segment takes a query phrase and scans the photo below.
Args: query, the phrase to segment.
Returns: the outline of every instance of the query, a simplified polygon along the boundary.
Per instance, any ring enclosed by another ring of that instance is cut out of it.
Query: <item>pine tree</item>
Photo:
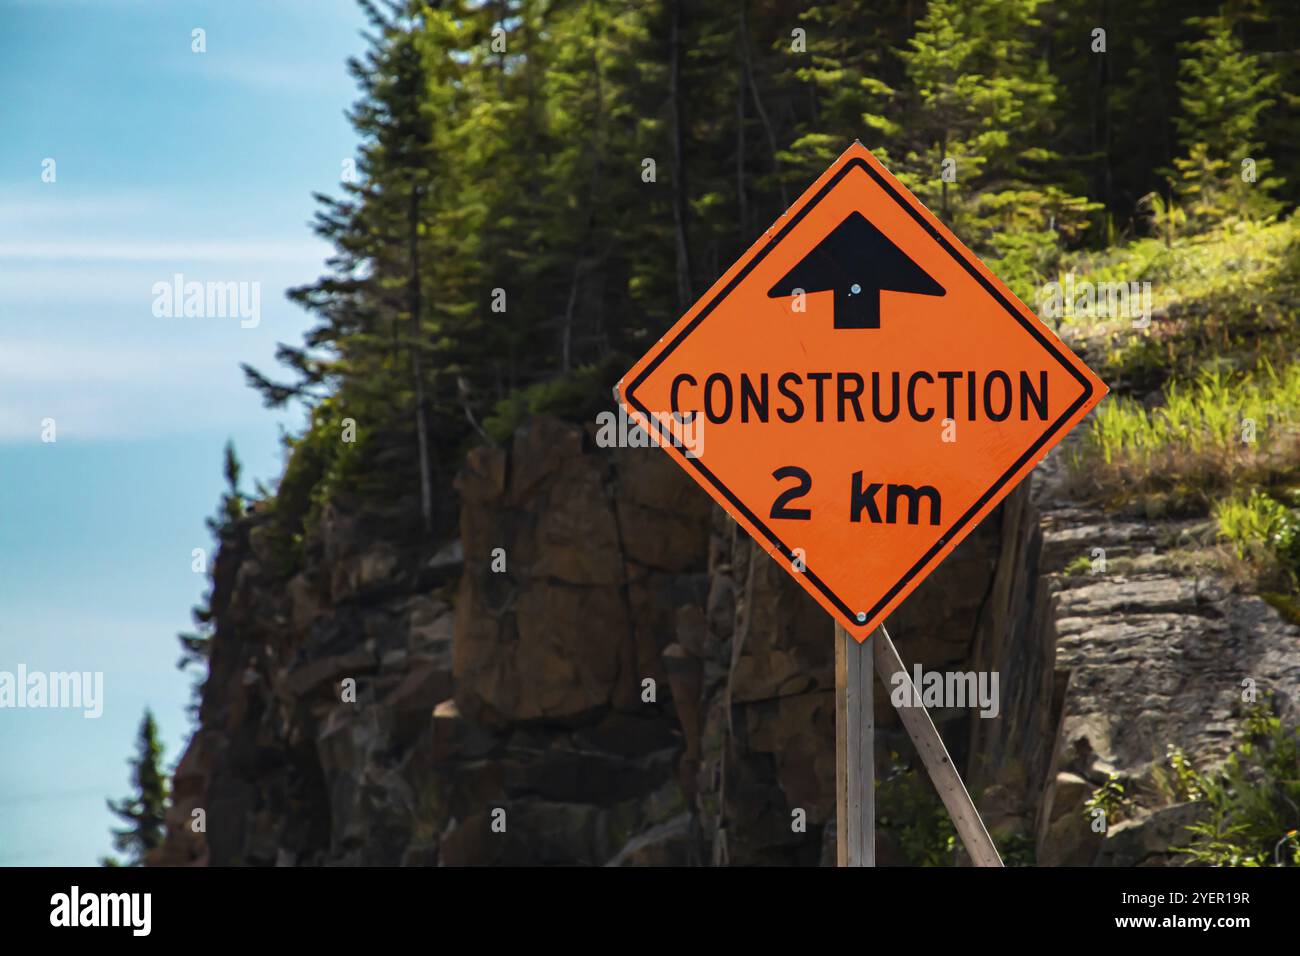
[[[1007,283],[1026,296],[1052,267],[1063,245],[1078,240],[1088,225],[1088,214],[1098,207],[1077,193],[1080,186],[1050,146],[1055,131],[1057,88],[1044,60],[1031,45],[1042,25],[1038,16],[1041,0],[932,0],[901,54],[909,83],[907,95],[893,106],[909,118],[898,134],[905,147],[896,172],[905,183],[965,240],[984,256]]]
[[[1181,115],[1175,120],[1185,152],[1173,162],[1177,175],[1176,187],[1193,229],[1202,229],[1235,218],[1262,218],[1274,214],[1280,206],[1271,194],[1282,182],[1271,176],[1272,160],[1263,154],[1263,144],[1259,137],[1260,115],[1276,102],[1269,94],[1278,84],[1278,75],[1264,71],[1259,56],[1246,52],[1226,15],[1188,20],[1205,34],[1184,47],[1186,54],[1180,69]]]
[[[439,441],[455,442],[462,433],[450,405],[431,394],[430,372],[454,361],[462,340],[444,311],[439,315],[427,288],[429,274],[439,268],[439,238],[455,234],[435,227],[442,183],[430,96],[430,78],[421,42],[428,8],[417,0],[382,4],[360,0],[372,27],[368,53],[348,63],[363,92],[349,116],[362,141],[355,182],[343,182],[344,199],[321,196],[315,231],[335,245],[331,274],[288,295],[322,320],[307,336],[305,347],[279,346],[278,357],[297,376],[297,382],[278,384],[247,368],[249,383],[260,390],[269,406],[297,397],[316,403],[335,392],[335,405],[373,432],[395,427],[400,415],[407,415],[416,451],[420,508],[426,533],[434,527],[434,488],[440,478],[435,458]],[[337,427],[337,422],[317,421],[326,427]]]
[[[892,164],[888,145],[898,143],[905,127],[890,110],[905,79],[899,59],[893,55],[911,29],[902,2],[882,2],[868,6],[849,0],[830,0],[810,6],[800,17],[800,25],[806,32],[807,54],[790,57],[796,65],[791,78],[808,89],[810,100],[808,114],[782,159],[794,175],[792,184],[802,187],[812,180],[855,139],[862,141],[887,166]]]
[[[1300,178],[1292,172],[1300,165],[1300,57],[1293,52],[1300,49],[1300,17],[1295,16],[1294,0],[1256,0],[1249,7],[1234,9],[1250,11],[1251,17],[1244,14],[1238,22],[1238,30],[1246,48],[1259,55],[1259,62],[1279,78],[1270,94],[1278,101],[1272,108],[1260,112],[1257,134],[1264,142],[1266,150],[1276,169],[1288,171],[1285,180],[1276,187],[1275,193],[1287,207],[1293,207],[1300,198]]]
[[[1174,119],[1178,112],[1178,44],[1190,38],[1189,29],[1178,16],[1170,16],[1168,0],[1058,0],[1044,11],[1050,26],[1050,68],[1058,83],[1063,108],[1058,118],[1059,131],[1053,146],[1069,165],[1087,179],[1080,191],[1100,201],[1106,211],[1095,229],[1086,238],[1099,247],[1140,229],[1140,208],[1149,206],[1148,193],[1166,194],[1166,181],[1160,170],[1169,167],[1178,150]],[[1188,7],[1206,7],[1206,0],[1188,0]]]
[[[191,608],[191,616],[196,629],[176,635],[182,650],[176,667],[182,671],[197,670],[188,711],[192,719],[197,719],[203,687],[206,681],[213,629],[212,599],[215,588],[214,567],[207,568],[209,587],[200,604]],[[227,441],[223,453],[223,470],[226,486],[214,515],[206,519],[206,525],[213,535],[218,548],[234,541],[238,521],[243,517],[246,497],[240,489],[242,466],[232,441]]]
[[[239,487],[242,468],[242,464],[237,456],[233,441],[228,440],[223,450],[223,474],[227,485],[217,517],[208,521],[209,528],[219,535],[226,532],[243,516],[245,499]]]
[[[162,748],[158,740],[158,729],[151,711],[146,709],[138,731],[136,757],[130,763],[135,793],[120,801],[107,801],[108,809],[126,824],[123,829],[113,829],[113,845],[118,852],[126,854],[125,863],[113,857],[103,858],[104,866],[143,866],[150,851],[160,846],[165,835],[165,814],[167,799],[167,781],[160,768]]]

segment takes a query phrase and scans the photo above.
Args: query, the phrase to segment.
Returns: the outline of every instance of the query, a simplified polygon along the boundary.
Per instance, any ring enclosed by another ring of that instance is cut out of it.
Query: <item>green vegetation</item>
[[[947,812],[926,773],[908,766],[897,753],[891,753],[888,764],[882,768],[876,786],[876,821],[880,838],[893,845],[908,866],[954,866],[959,841]]]
[[[1269,95],[1279,83],[1279,75],[1265,72],[1258,55],[1247,53],[1231,19],[1223,14],[1189,21],[1205,33],[1184,46],[1185,55],[1180,64],[1181,114],[1174,120],[1188,153],[1173,162],[1179,175],[1178,189],[1187,207],[1187,221],[1192,227],[1209,228],[1238,217],[1259,220],[1276,212],[1280,205],[1269,194],[1283,183],[1268,175],[1274,164],[1265,154],[1259,135],[1261,113],[1275,105],[1276,100]]]
[[[1102,207],[1080,196],[1087,184],[1071,171],[1062,176],[1063,157],[1049,146],[1059,113],[1060,81],[1034,52],[1032,38],[1042,26],[1040,0],[931,0],[898,58],[904,67],[905,83],[897,90],[878,82],[868,84],[884,109],[867,120],[884,135],[884,159],[898,158],[893,167],[900,179],[959,233],[980,245],[991,268],[1019,294],[1028,295],[1042,275],[1053,269],[1065,244],[1077,241],[1089,226],[1089,215]]]
[[[361,93],[349,114],[361,142],[355,172],[321,202],[314,229],[336,249],[327,274],[289,293],[316,319],[303,342],[279,347],[282,378],[249,368],[248,379],[270,405],[301,404],[309,413],[275,497],[256,502],[279,567],[291,571],[323,504],[339,494],[362,506],[415,506],[424,520],[403,525],[412,542],[430,546],[455,525],[452,478],[470,445],[503,441],[525,416],[545,412],[583,420],[614,404],[608,390],[626,362],[662,332],[846,145],[861,138],[1023,297],[1070,270],[1112,274],[1119,281],[1152,281],[1175,319],[1174,331],[1115,335],[1106,348],[1108,376],[1119,391],[1190,388],[1206,355],[1233,355],[1231,374],[1251,375],[1267,357],[1283,377],[1293,344],[1294,230],[1274,219],[1300,196],[1300,177],[1278,175],[1298,158],[1295,112],[1279,108],[1300,98],[1300,66],[1272,53],[1296,48],[1300,30],[1280,0],[1229,8],[1201,0],[1171,10],[1162,0],[1135,0],[1107,12],[1105,38],[1079,27],[1095,18],[1090,0],[813,1],[794,14],[763,0],[730,5],[689,5],[677,0],[637,2],[360,0],[370,22],[367,50],[348,65]],[[1117,419],[1098,438],[1109,448],[1144,430]],[[339,422],[356,422],[357,443],[340,448]]]
[[[1198,772],[1179,749],[1171,747],[1169,760],[1175,797],[1204,802],[1207,815],[1189,828],[1194,837],[1189,847],[1179,850],[1195,862],[1223,866],[1300,866],[1300,730],[1286,726],[1265,706],[1256,706],[1244,718],[1239,743],[1220,771]]]
[[[165,813],[167,802],[167,779],[161,770],[162,748],[157,738],[158,730],[152,713],[146,709],[139,728],[136,757],[131,761],[134,794],[119,801],[107,801],[110,811],[125,823],[124,828],[113,830],[113,845],[118,852],[126,854],[124,861],[114,857],[102,858],[103,866],[143,866],[149,852],[161,845],[165,832]]]
[[[600,411],[609,408],[613,388],[632,362],[619,354],[597,364],[580,366],[566,376],[530,386],[501,400],[483,424],[486,436],[499,443],[506,443],[514,431],[528,416],[546,414],[575,421],[592,421]]]
[[[1168,312],[1145,329],[1133,329],[1128,318],[1119,323],[1077,316],[1069,327],[1104,350],[1104,366],[1117,391],[1092,414],[1071,457],[1076,487],[1114,507],[1134,507],[1146,514],[1207,515],[1214,518],[1222,542],[1221,562],[1236,580],[1261,592],[1289,619],[1300,620],[1295,505],[1300,476],[1300,326],[1294,315],[1300,296],[1300,231],[1292,222],[1237,226],[1165,245],[1153,238],[1090,260],[1096,283],[1123,274],[1126,255],[1133,265],[1129,273],[1168,291],[1153,298]]]
[[[1085,575],[1092,572],[1093,564],[1093,559],[1087,555],[1079,555],[1070,561],[1063,570],[1063,573],[1070,576]]]
[[[1300,467],[1300,333],[1295,311],[1300,300],[1300,232],[1294,220],[1276,221],[1297,185],[1273,174],[1275,151],[1265,142],[1271,131],[1270,108],[1281,98],[1292,101],[1293,68],[1279,66],[1249,43],[1264,11],[1232,13],[1228,7],[1189,17],[1185,24],[1196,33],[1179,44],[1176,129],[1181,153],[1162,169],[1165,183],[1139,200],[1152,235],[1111,250],[1077,253],[1064,266],[1094,283],[1151,283],[1151,315],[1080,315],[1062,323],[1097,356],[1114,393],[1093,415],[1073,460],[1078,487],[1115,507],[1138,503],[1147,513],[1214,514],[1233,561],[1246,565],[1256,585],[1295,591],[1289,512],[1282,502]]]
[[[1125,793],[1125,787],[1118,774],[1111,773],[1103,784],[1096,789],[1085,803],[1084,818],[1091,824],[1094,819],[1094,810],[1102,809],[1108,826],[1122,820],[1131,809],[1132,801]]]
[[[1295,590],[1300,580],[1300,512],[1267,495],[1255,490],[1249,496],[1225,499],[1217,503],[1214,510],[1219,536],[1230,544],[1236,557],[1257,569],[1262,583],[1269,589],[1278,591]]]
[[[1292,361],[1300,348],[1300,326],[1293,320],[1300,298],[1300,225],[1289,219],[1281,223],[1237,223],[1229,227],[1178,239],[1169,247],[1160,239],[1144,239],[1103,252],[1071,254],[1054,280],[1063,281],[1068,271],[1094,282],[1150,283],[1153,317],[1148,327],[1135,329],[1132,316],[1116,319],[1080,317],[1066,325],[1089,345],[1092,359],[1113,389],[1143,396],[1173,381],[1193,379],[1204,367],[1228,365],[1239,371],[1251,369],[1267,358],[1279,369]]]
[[[1189,382],[1172,382],[1164,392],[1162,403],[1149,410],[1139,402],[1122,396],[1105,402],[1095,412],[1084,435],[1082,471],[1094,461],[1106,466],[1092,476],[1098,490],[1125,493],[1153,490],[1174,492],[1183,506],[1204,511],[1219,495],[1256,485],[1287,481],[1300,461],[1300,364],[1286,366],[1279,372],[1265,360],[1255,371],[1234,374],[1219,367],[1206,367]]]
[[[908,766],[897,753],[891,752],[888,763],[881,769],[876,785],[876,816],[878,845],[889,847],[906,866],[954,866],[958,863],[961,844],[950,817],[925,770]],[[994,831],[991,835],[1006,866],[1032,866],[1035,862],[1035,842],[1031,834]]]

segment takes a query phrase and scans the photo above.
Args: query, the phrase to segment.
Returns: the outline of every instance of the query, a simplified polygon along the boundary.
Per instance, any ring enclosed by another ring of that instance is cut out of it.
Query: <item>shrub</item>
[[[1095,810],[1101,809],[1108,825],[1114,824],[1125,818],[1132,808],[1132,800],[1125,795],[1125,787],[1118,774],[1111,773],[1103,784],[1095,789],[1084,805],[1084,817],[1091,824]]]
[[[957,836],[947,812],[925,772],[907,766],[897,753],[892,753],[878,781],[876,793],[876,823],[881,835],[886,836],[894,843],[906,864],[914,866],[953,866],[956,858]]]
[[[1300,518],[1295,511],[1266,494],[1254,489],[1248,496],[1225,499],[1216,504],[1214,511],[1219,537],[1230,545],[1238,559],[1252,566],[1261,582],[1293,590],[1300,581]]]
[[[1295,726],[1285,727],[1267,706],[1257,706],[1244,719],[1240,741],[1220,771],[1207,773],[1197,772],[1179,749],[1171,747],[1170,762],[1180,797],[1204,801],[1208,811],[1205,817],[1188,828],[1194,837],[1190,846],[1176,850],[1199,863],[1224,866],[1300,866],[1300,734]]]
[[[581,366],[562,376],[540,382],[515,392],[496,404],[494,411],[484,420],[484,429],[493,441],[500,443],[508,442],[516,428],[531,415],[549,414],[564,420],[578,423],[593,421],[599,412],[617,407],[611,391],[621,375],[632,363],[623,355],[615,355],[597,364]]]

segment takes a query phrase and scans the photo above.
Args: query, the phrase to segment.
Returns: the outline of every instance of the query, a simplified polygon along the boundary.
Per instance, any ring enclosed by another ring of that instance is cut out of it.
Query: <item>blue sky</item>
[[[0,709],[0,865],[93,864],[110,849],[106,798],[126,795],[135,730],[147,705],[162,725],[169,764],[178,757],[188,731],[189,679],[176,670],[177,632],[186,629],[207,581],[191,571],[191,549],[211,546],[204,522],[221,494],[221,447],[233,438],[249,479],[276,477],[281,465],[277,423],[296,429],[299,417],[268,412],[242,382],[241,360],[271,371],[276,341],[298,342],[309,317],[283,298],[285,288],[315,279],[328,251],[309,231],[313,191],[333,192],[356,141],[342,114],[357,95],[343,62],[361,50],[363,17],[350,0],[0,0],[0,276],[0,670],[104,671],[103,717],[87,721],[79,711]],[[153,286],[180,273],[187,281],[260,283],[260,322],[246,329],[236,317],[156,317]],[[205,30],[206,53],[192,52],[193,29]],[[42,442],[43,420],[54,419],[56,442]],[[46,159],[54,159],[55,182],[41,181]]]

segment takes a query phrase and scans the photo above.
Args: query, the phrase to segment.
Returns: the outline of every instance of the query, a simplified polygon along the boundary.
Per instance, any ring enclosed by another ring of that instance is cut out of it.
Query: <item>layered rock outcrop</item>
[[[1058,632],[1057,667],[1069,683],[1061,729],[1038,826],[1039,862],[1048,865],[1166,865],[1182,860],[1172,849],[1189,843],[1188,824],[1196,820],[1200,807],[1182,802],[1162,784],[1170,745],[1184,750],[1203,771],[1225,760],[1233,746],[1239,721],[1249,702],[1270,695],[1285,721],[1293,724],[1300,715],[1300,629],[1286,622],[1258,596],[1234,592],[1210,567],[1188,567],[1187,557],[1214,537],[1207,521],[1122,519],[1062,499],[1048,470],[1040,487],[1046,532],[1043,565],[1053,592]],[[1112,776],[1126,788],[1125,818],[1101,832],[1087,823],[1085,803]]]
[[[834,812],[832,625],[819,608],[657,449],[599,449],[590,429],[539,417],[520,429],[509,448],[472,451],[456,483],[461,506],[460,538],[423,549],[391,530],[402,522],[344,500],[333,501],[304,547],[305,565],[287,580],[276,573],[261,515],[249,516],[221,551],[213,598],[217,628],[199,728],[177,771],[171,829],[158,863],[267,864],[815,864],[827,860]],[[993,514],[889,622],[902,656],[928,669],[999,670],[1002,701],[997,719],[973,719],[970,710],[935,713],[936,720],[995,831],[1027,839],[1033,829],[1060,706],[1053,676],[1053,630],[1037,567],[1040,534],[1028,495],[1018,492]],[[882,689],[877,694],[880,760],[910,752]],[[206,832],[193,832],[194,809],[205,810]],[[882,825],[882,858],[898,858]]]
[[[381,510],[337,494],[312,526],[294,572],[285,572],[272,514],[254,512],[236,526],[217,558],[212,599],[216,630],[198,729],[176,770],[167,841],[153,861],[164,864],[818,864],[834,860],[833,626],[818,606],[659,450],[596,448],[591,429],[540,417],[519,430],[509,448],[472,451],[457,480],[461,517],[457,536],[422,546],[402,502]],[[1246,678],[1275,695],[1289,720],[1298,709],[1300,631],[1255,597],[1233,593],[1211,574],[1191,573],[1174,558],[1204,531],[1191,522],[1118,520],[1068,502],[1048,465],[1035,487],[1013,493],[887,623],[905,661],[929,671],[997,672],[998,715],[985,720],[969,708],[933,711],[936,722],[995,836],[1014,859],[1050,865],[1172,863],[1200,809],[1159,791],[1158,772],[1167,744],[1182,746],[1203,767],[1227,755]],[[1088,824],[1085,803],[1113,773],[1126,783],[1131,802],[1124,819],[1101,834]],[[912,754],[883,688],[876,688],[877,767],[895,768]],[[881,863],[909,860],[898,820],[882,818],[877,835]],[[1105,570],[1079,567],[1079,556],[1105,556]]]
[[[176,771],[167,841],[153,861],[170,864],[817,864],[834,859],[832,625],[818,607],[659,451],[596,448],[589,430],[543,417],[520,429],[509,448],[472,451],[458,479],[460,535],[425,548],[412,540],[401,503],[380,512],[337,495],[304,541],[299,569],[286,577],[270,514],[252,513],[225,542],[216,563],[212,606],[217,626],[198,730]],[[1199,809],[1161,793],[1156,780],[1166,745],[1180,745],[1205,766],[1228,753],[1245,677],[1275,694],[1292,720],[1297,708],[1297,630],[1257,598],[1233,593],[1211,575],[1190,574],[1171,557],[1198,534],[1195,523],[1122,521],[1076,506],[1060,495],[1050,462],[1034,502],[1025,488],[1010,496],[888,622],[903,659],[928,671],[997,672],[1000,712],[987,720],[968,709],[936,710],[936,722],[995,836],[1014,857],[1050,865],[1172,863]],[[1084,804],[1112,773],[1128,785],[1128,817],[1100,834],[1089,823]],[[877,767],[892,767],[912,754],[883,688],[876,689]],[[882,819],[877,836],[881,863],[908,860],[894,819]],[[1076,567],[1090,553],[1110,561],[1098,575]]]

